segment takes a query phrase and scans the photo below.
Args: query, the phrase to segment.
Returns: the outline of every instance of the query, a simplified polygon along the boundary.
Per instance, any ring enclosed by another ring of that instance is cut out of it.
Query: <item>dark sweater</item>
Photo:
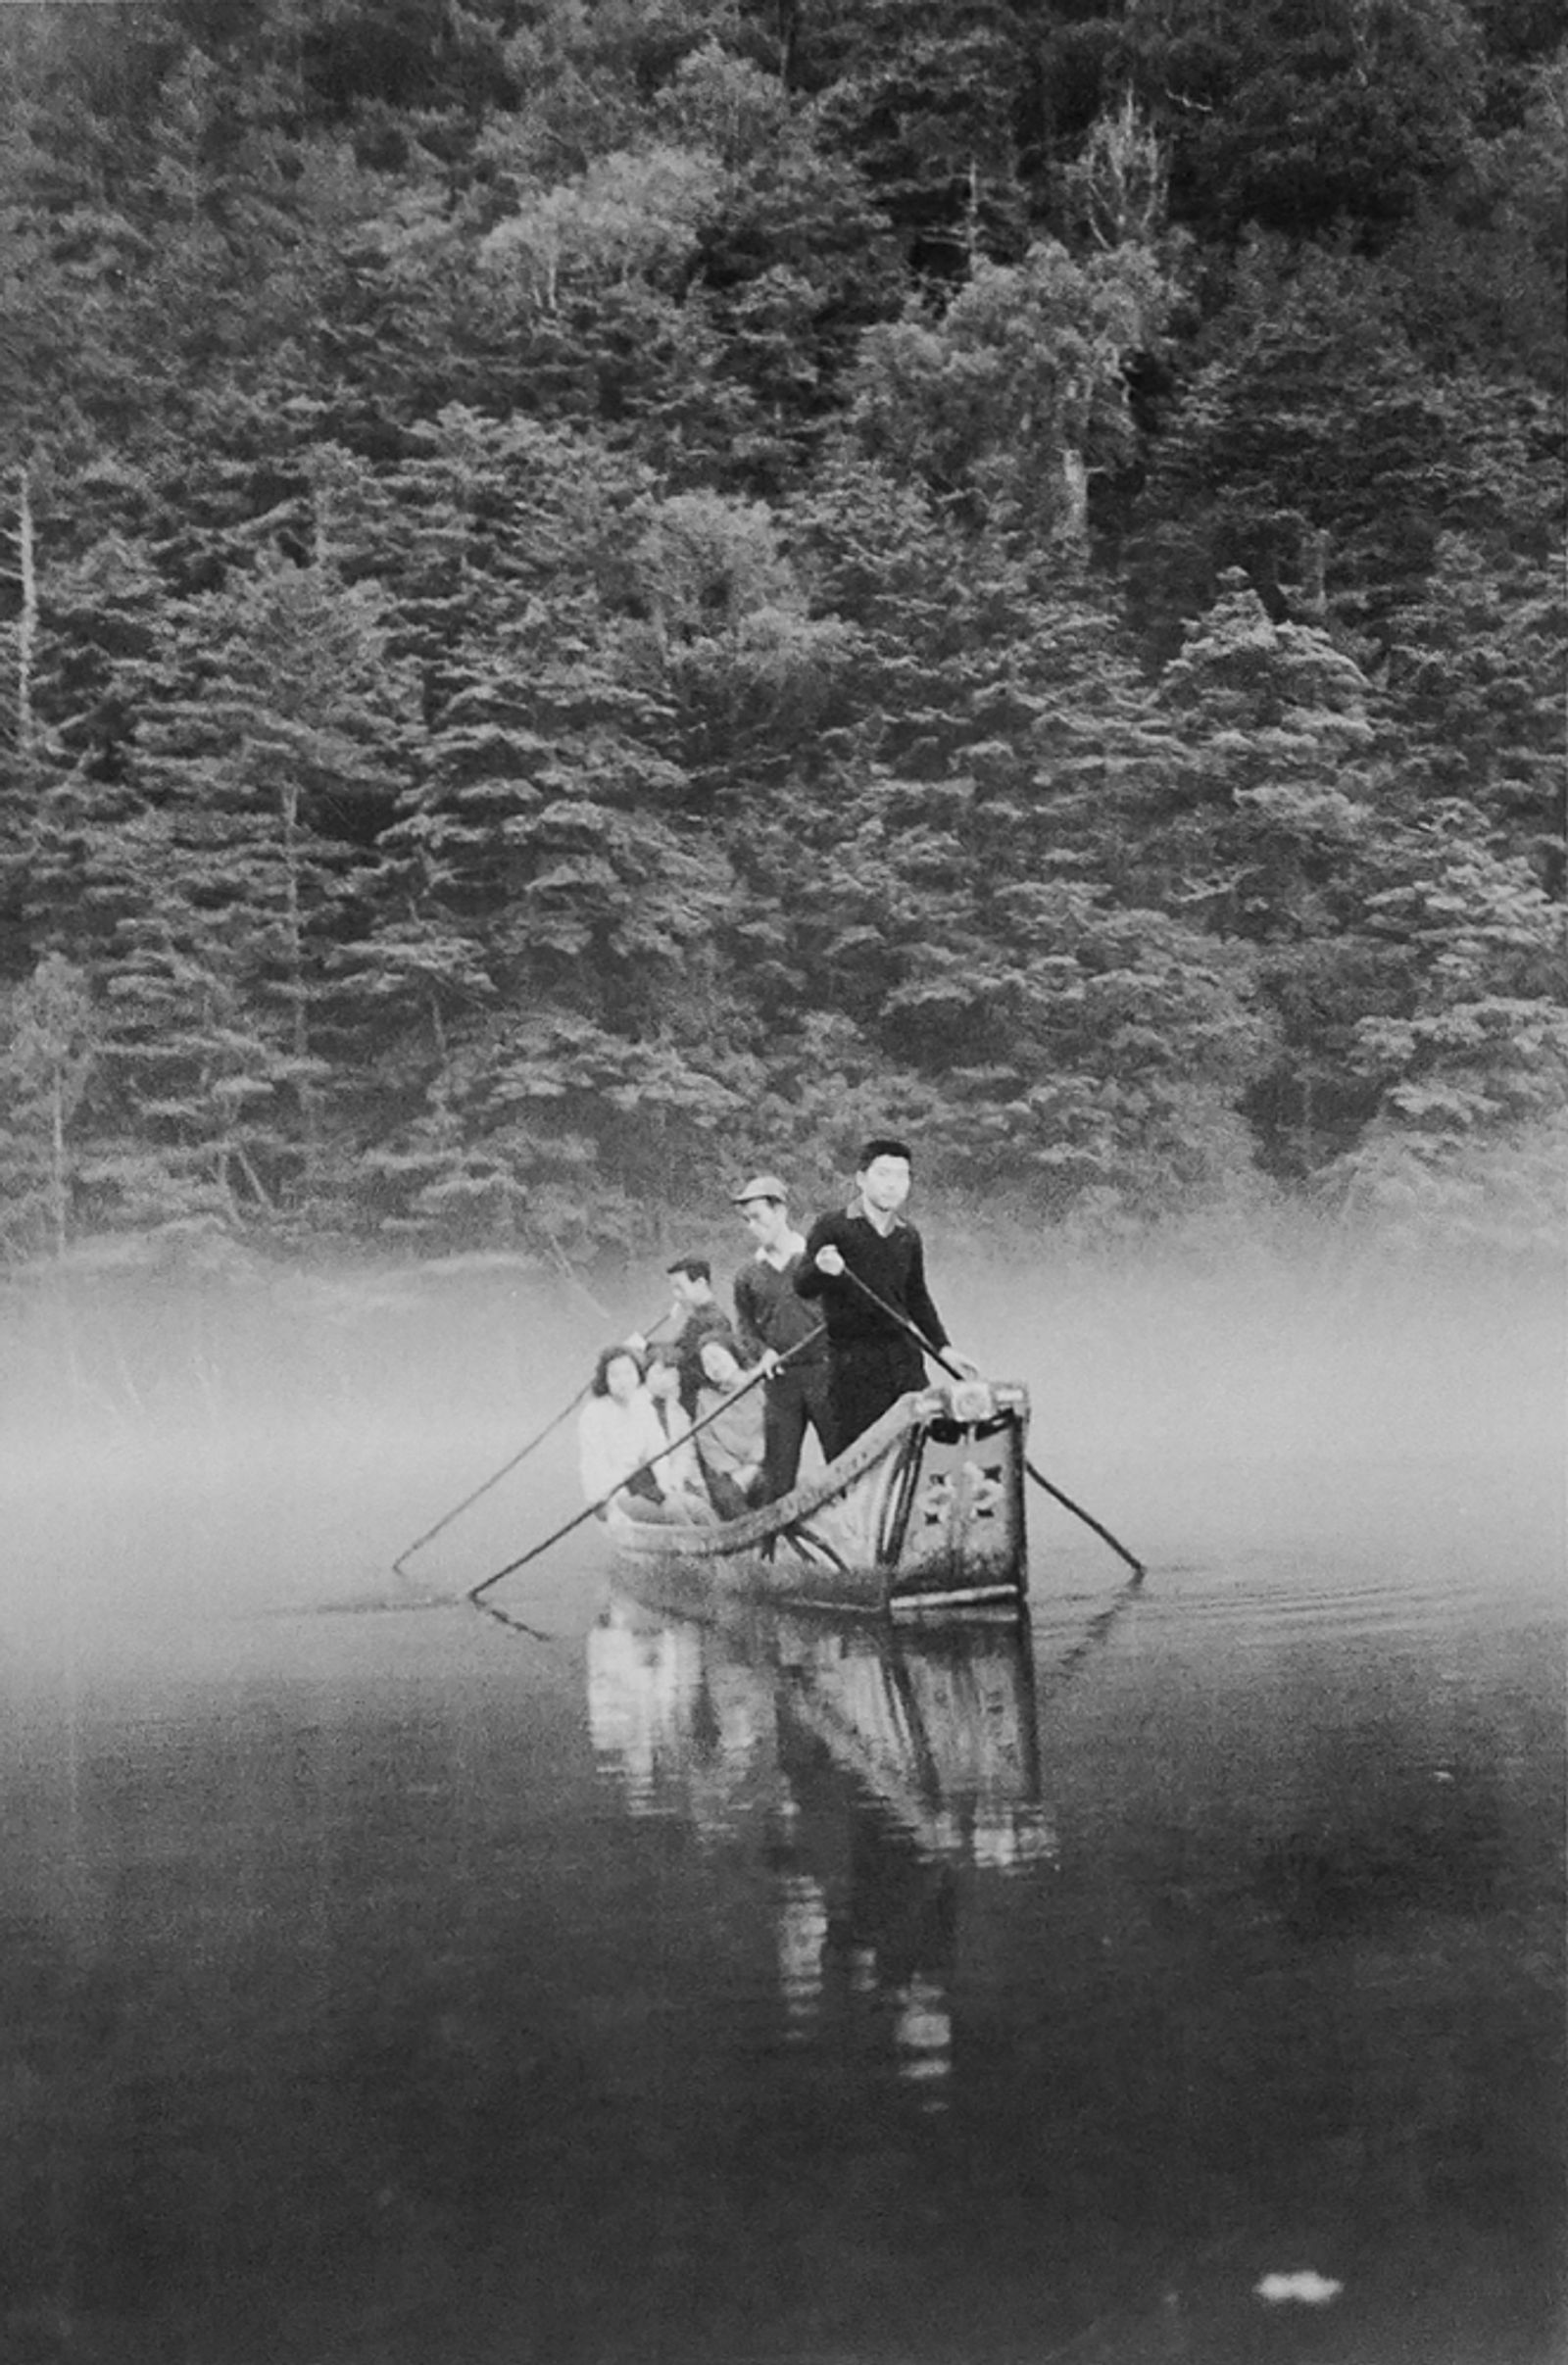
[[[862,1213],[849,1210],[821,1215],[812,1227],[794,1286],[806,1300],[819,1300],[833,1349],[851,1351],[906,1342],[906,1335],[845,1277],[829,1277],[817,1270],[813,1259],[822,1246],[837,1246],[848,1268],[936,1349],[948,1345],[948,1335],[927,1289],[921,1237],[914,1225],[900,1219],[885,1237]]]
[[[734,1301],[741,1339],[749,1356],[755,1360],[764,1347],[782,1355],[805,1340],[821,1320],[820,1310],[808,1306],[794,1285],[803,1260],[796,1255],[782,1269],[758,1256],[738,1270],[734,1284]],[[798,1365],[822,1359],[826,1353],[826,1341],[819,1341],[795,1359]]]

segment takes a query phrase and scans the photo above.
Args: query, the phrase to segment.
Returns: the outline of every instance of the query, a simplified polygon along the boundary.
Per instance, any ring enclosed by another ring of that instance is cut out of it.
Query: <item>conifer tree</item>
[[[169,870],[153,883],[139,862],[119,930],[137,989],[120,998],[110,1041],[123,1095],[145,1094],[177,1123],[181,1144],[242,1158],[251,1190],[266,1204],[313,1191],[334,1063],[350,1074],[374,1014],[347,1005],[333,960],[369,921],[363,900],[375,832],[391,819],[404,776],[405,688],[386,655],[381,602],[369,585],[347,589],[330,570],[264,557],[253,572],[171,608],[168,635],[147,673],[136,773],[145,808],[117,834],[130,857],[158,848]],[[157,1017],[166,997],[183,1049],[178,1109],[164,1109],[156,1074],[172,1056],[171,1031]],[[238,1110],[251,1132],[235,1150]],[[100,867],[114,856],[114,837],[97,854]]]
[[[746,389],[749,405],[734,420],[730,458],[745,488],[775,495],[799,477],[835,412],[863,328],[899,311],[903,275],[888,222],[855,164],[826,147],[819,110],[793,101],[781,80],[710,42],[686,60],[658,100],[658,121],[685,145],[696,144],[722,167],[712,209],[699,230],[697,264],[702,301],[713,332],[716,369]],[[725,455],[716,447],[707,457],[706,480],[726,483]]]
[[[963,0],[959,7],[932,7],[927,0],[862,0],[855,10],[802,26],[794,70],[806,87],[820,91],[824,125],[860,170],[900,235],[913,275],[939,282],[965,279],[980,257],[1013,261],[1025,245],[1028,200],[1020,171],[1020,95],[1029,89],[1023,34],[1014,13],[991,0]]]
[[[1143,1210],[1249,1182],[1252,1156],[1285,1182],[1449,1207],[1553,1138],[1560,976],[1544,946],[1562,877],[1560,706],[1562,91],[1559,25],[1540,0],[1328,0],[1315,12],[1204,0],[1109,13],[853,0],[835,14],[768,0],[402,4],[145,0],[133,10],[0,11],[0,991],[73,975],[93,1014],[91,1062],[22,1091],[7,1153],[24,1248],[98,1223],[405,1226],[418,1240],[505,1238],[550,1256],[624,1239],[706,1167],[716,1128],[769,1164],[782,1127],[825,1175],[855,1131],[904,1113],[967,1176],[1039,1210]]]
[[[1559,911],[1523,860],[1494,855],[1482,842],[1474,812],[1451,800],[1437,807],[1384,860],[1390,882],[1368,898],[1366,927],[1385,952],[1383,974],[1390,984],[1383,1008],[1354,1025],[1350,1059],[1376,1098],[1367,1128],[1325,1178],[1365,1202],[1447,1226],[1458,1215],[1474,1229],[1488,1191],[1515,1200],[1515,1218],[1540,1239],[1560,1233],[1562,1142],[1568,1137],[1568,976]]]
[[[681,774],[653,745],[649,696],[618,676],[590,594],[534,604],[482,657],[474,655],[430,742],[424,780],[383,847],[408,898],[408,918],[373,935],[375,955],[421,973],[431,1029],[422,1112],[385,1145],[395,1162],[439,1154],[419,1182],[427,1207],[453,1197],[478,1143],[503,1158],[518,1191],[566,1162],[581,1173],[607,1137],[625,1172],[653,1165],[663,1180],[684,1156],[684,1123],[715,1120],[735,1096],[702,1072],[705,951],[726,884],[722,860],[680,826]],[[432,947],[446,946],[439,979]]]
[[[1562,658],[1568,643],[1568,607],[1561,541],[1548,558],[1494,556],[1478,538],[1454,535],[1440,541],[1434,569],[1421,597],[1403,613],[1390,657],[1389,685],[1393,706],[1410,739],[1409,786],[1428,801],[1459,798],[1485,814],[1506,845],[1528,855],[1544,884],[1559,892],[1563,883],[1563,837],[1568,765],[1561,725]]]
[[[1160,706],[1169,719],[1170,744],[1139,870],[1165,903],[1182,902],[1216,935],[1240,937],[1259,948],[1256,977],[1280,1031],[1274,1059],[1251,1083],[1250,1106],[1268,1162],[1277,1172],[1308,1170],[1350,1138],[1369,1112],[1368,1095],[1347,1059],[1351,1028],[1376,999],[1375,966],[1360,925],[1387,764],[1368,680],[1319,626],[1271,620],[1260,599],[1234,569],[1210,613],[1194,624],[1160,680]]]
[[[1540,549],[1556,502],[1562,468],[1560,426],[1529,389],[1440,375],[1426,366],[1398,325],[1398,292],[1386,271],[1341,256],[1308,253],[1298,261],[1264,245],[1243,269],[1235,304],[1211,327],[1212,356],[1191,380],[1154,450],[1141,507],[1144,536],[1137,585],[1156,644],[1167,657],[1174,624],[1207,605],[1224,570],[1241,566],[1277,615],[1337,625],[1369,663],[1382,659],[1399,612],[1420,597],[1443,534],[1477,529],[1510,550]]]
[[[286,1103],[292,1076],[276,1026],[250,1005],[245,947],[230,941],[234,865],[220,859],[209,878],[199,821],[145,808],[116,830],[97,855],[97,866],[113,880],[124,910],[115,928],[104,992],[102,1048],[106,1109],[82,1175],[96,1217],[110,1228],[142,1231],[237,1227],[277,1211],[279,1191],[300,1161]]]

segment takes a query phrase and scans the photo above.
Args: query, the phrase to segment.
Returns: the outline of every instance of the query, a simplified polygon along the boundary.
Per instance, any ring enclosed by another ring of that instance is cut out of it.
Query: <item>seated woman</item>
[[[669,1442],[643,1381],[642,1364],[629,1347],[607,1347],[598,1359],[589,1399],[578,1421],[579,1468],[585,1501],[597,1506],[608,1523],[677,1521],[689,1516],[670,1497],[676,1490],[661,1466]]]
[[[704,1338],[699,1352],[704,1380],[697,1399],[695,1444],[713,1504],[722,1518],[735,1518],[757,1505],[761,1501],[764,1447],[764,1413],[761,1386],[745,1386],[752,1375],[743,1367],[734,1334],[724,1333]]]

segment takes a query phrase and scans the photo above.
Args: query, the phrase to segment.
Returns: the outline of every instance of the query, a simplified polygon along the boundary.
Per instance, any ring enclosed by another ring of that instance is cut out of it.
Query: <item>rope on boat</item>
[[[615,1497],[636,1478],[651,1472],[673,1451],[676,1444],[683,1443],[705,1430],[734,1404],[813,1344],[822,1334],[823,1325],[817,1325],[793,1347],[778,1355],[769,1366],[760,1367],[714,1409],[690,1425],[683,1440],[671,1441],[658,1453],[625,1475],[616,1485],[528,1551],[491,1573],[468,1591],[466,1598],[476,1604],[491,1587],[536,1558],[589,1519],[605,1512]]]
[[[403,1550],[391,1565],[394,1573],[402,1577],[408,1573],[405,1564],[486,1494],[553,1434],[579,1406],[590,1391],[593,1382],[590,1376],[567,1404],[514,1454],[463,1500]],[[636,1335],[651,1339],[668,1315],[662,1314],[648,1329]]]
[[[1058,1488],[1026,1455],[1023,1466],[1030,1479],[1102,1540],[1125,1562],[1140,1580],[1147,1572],[1146,1566],[1102,1524]],[[848,1279],[880,1312],[955,1379],[961,1380],[966,1376],[922,1335],[918,1328],[875,1292],[846,1263],[841,1277]]]

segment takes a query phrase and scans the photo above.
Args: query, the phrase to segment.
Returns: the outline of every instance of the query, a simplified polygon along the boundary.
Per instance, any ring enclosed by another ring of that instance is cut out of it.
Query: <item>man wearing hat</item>
[[[924,1357],[910,1334],[911,1327],[931,1351],[948,1349],[948,1335],[927,1288],[921,1235],[903,1213],[911,1184],[912,1154],[907,1142],[877,1136],[862,1146],[857,1160],[856,1195],[846,1209],[820,1216],[812,1227],[794,1284],[804,1300],[820,1300],[829,1339],[829,1425],[832,1454],[840,1453],[906,1394],[924,1387]],[[947,1361],[972,1376],[974,1363],[949,1352]]]
[[[790,1226],[787,1186],[775,1173],[754,1176],[733,1197],[756,1248],[754,1256],[736,1274],[733,1293],[740,1340],[748,1357],[770,1366],[817,1328],[818,1314],[805,1304],[795,1286],[806,1249],[805,1237]],[[828,1453],[827,1343],[820,1339],[772,1372],[764,1390],[763,1501],[774,1501],[795,1486],[808,1425]]]

